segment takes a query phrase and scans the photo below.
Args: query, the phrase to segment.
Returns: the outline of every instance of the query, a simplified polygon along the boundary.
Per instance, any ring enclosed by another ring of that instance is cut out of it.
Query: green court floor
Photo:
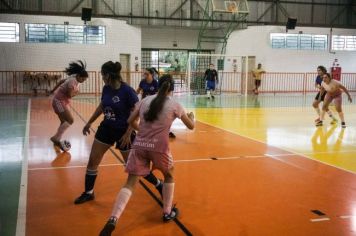
[[[16,228],[18,209],[20,187],[21,171],[25,133],[26,129],[26,123],[28,100],[25,98],[0,98],[0,177],[0,236],[13,236],[16,232]]]

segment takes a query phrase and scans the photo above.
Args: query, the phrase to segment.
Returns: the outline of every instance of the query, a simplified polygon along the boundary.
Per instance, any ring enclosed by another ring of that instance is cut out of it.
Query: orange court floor
[[[161,199],[157,191],[145,180],[141,180],[117,225],[113,235],[231,235],[247,236],[304,235],[356,235],[356,178],[354,171],[356,155],[354,106],[346,106],[345,116],[349,118],[349,126],[343,132],[339,125],[316,128],[313,123],[314,116],[312,108],[302,102],[288,107],[267,100],[273,98],[260,96],[257,106],[255,99],[234,103],[234,98],[218,98],[214,101],[197,100],[191,101],[178,97],[186,107],[196,113],[196,129],[190,132],[179,122],[175,122],[172,128],[177,137],[169,142],[175,162],[175,191],[174,200],[181,213],[177,221],[164,224],[161,219]],[[79,98],[73,101],[71,107],[75,122],[65,135],[73,146],[68,153],[56,153],[49,139],[60,123],[52,110],[50,98],[32,98],[29,102],[29,113],[27,155],[27,194],[25,207],[24,231],[27,236],[85,236],[98,235],[109,216],[116,196],[127,177],[119,152],[113,149],[107,152],[100,166],[95,188],[96,200],[80,205],[74,205],[73,200],[83,192],[86,166],[94,136],[93,132],[88,136],[82,136],[82,128],[97,106],[97,99]],[[96,129],[102,117],[92,127]]]

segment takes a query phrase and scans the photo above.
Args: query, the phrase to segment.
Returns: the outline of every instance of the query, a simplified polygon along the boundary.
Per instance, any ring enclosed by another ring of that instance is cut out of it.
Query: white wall
[[[231,55],[241,55],[256,56],[256,64],[260,62],[267,71],[272,72],[315,72],[318,65],[324,65],[329,69],[336,57],[344,72],[356,72],[356,52],[339,51],[334,54],[327,51],[295,50],[279,49],[272,49],[270,45],[270,33],[285,33],[285,27],[277,26],[251,26],[247,29],[233,32],[228,41],[226,54]],[[289,33],[298,33],[299,31],[303,31],[303,33],[320,34],[330,34],[330,29],[326,28],[298,27]],[[333,35],[356,35],[356,30],[344,29],[333,29]]]
[[[183,29],[171,27],[172,28],[164,27],[160,28],[150,27],[143,27],[141,31],[142,33],[142,48],[167,49],[189,49],[196,50],[198,41],[199,30],[195,29]],[[203,44],[204,48],[205,49],[215,50],[215,44],[211,43]],[[177,40],[178,47],[173,47],[173,41]]]
[[[127,25],[125,21],[121,21],[112,19],[106,19],[92,18],[92,24],[106,26],[106,45],[101,45],[50,43],[25,43],[24,27],[24,23],[45,23],[62,24],[67,20],[69,24],[82,25],[83,23],[79,17],[43,16],[0,14],[0,22],[16,22],[20,23],[20,43],[0,43],[0,70],[62,70],[67,66],[70,61],[80,59],[87,61],[87,69],[91,71],[98,71],[104,62],[109,60],[120,61],[120,54],[131,54],[131,70],[134,70],[135,57],[137,57],[139,63],[141,59],[141,28]]]

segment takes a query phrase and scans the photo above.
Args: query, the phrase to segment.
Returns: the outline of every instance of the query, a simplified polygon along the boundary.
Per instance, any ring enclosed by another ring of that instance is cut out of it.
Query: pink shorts
[[[63,113],[65,111],[69,109],[68,106],[69,103],[62,100],[61,100],[54,98],[53,98],[52,102],[52,106],[55,112],[55,113],[60,114],[58,113]]]
[[[335,106],[341,106],[342,102],[342,95],[341,93],[336,95],[332,96],[328,93],[327,93],[324,99],[324,103],[325,102],[331,103],[334,99],[334,102]]]
[[[149,174],[151,170],[150,165],[152,161],[152,169],[156,169],[160,170],[163,174],[167,173],[173,166],[173,157],[164,153],[160,153],[151,151],[136,149],[131,149],[126,166],[126,171],[127,173],[139,176],[145,176]]]

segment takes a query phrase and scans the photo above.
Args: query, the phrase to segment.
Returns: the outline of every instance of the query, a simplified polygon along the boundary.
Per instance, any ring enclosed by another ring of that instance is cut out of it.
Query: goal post
[[[214,69],[218,71],[218,82],[216,85],[216,94],[227,93],[234,93],[242,95],[242,94],[247,95],[249,74],[248,71],[248,61],[247,56],[239,56],[219,54],[207,54],[191,53],[188,58],[187,73],[187,85],[189,94],[196,95],[202,95],[206,94],[206,83],[205,72],[209,67],[210,63],[214,65]]]

